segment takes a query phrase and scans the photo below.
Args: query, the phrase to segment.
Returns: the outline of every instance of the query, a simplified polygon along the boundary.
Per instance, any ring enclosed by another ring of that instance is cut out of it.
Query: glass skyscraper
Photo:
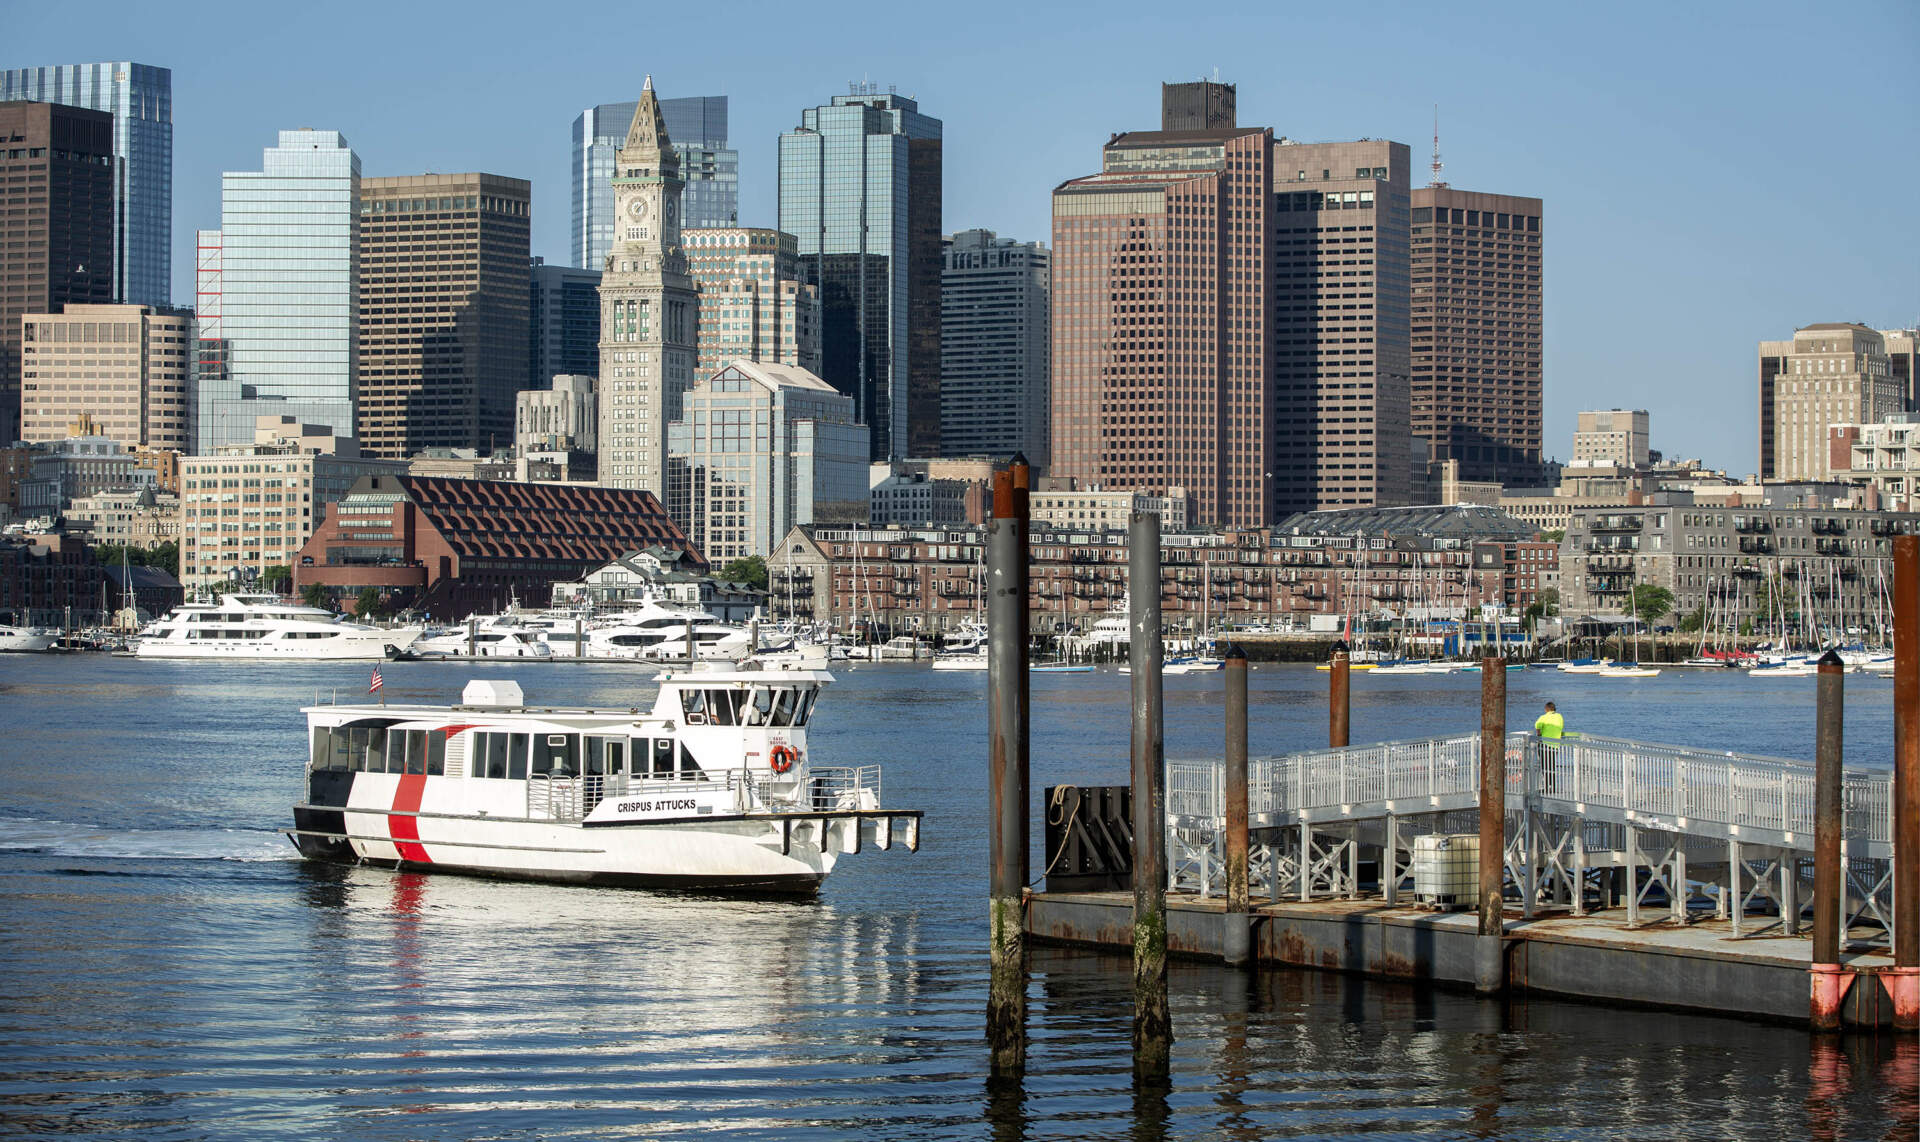
[[[223,173],[221,232],[219,237],[221,329],[227,355],[224,375],[201,378],[199,446],[203,453],[224,444],[253,442],[254,416],[281,415],[331,428],[338,436],[354,436],[358,365],[358,222],[361,162],[342,135],[329,130],[281,130],[277,147],[265,149],[262,171]]]
[[[668,134],[679,157],[681,174],[686,182],[681,196],[683,228],[735,226],[738,213],[738,151],[728,149],[728,101],[726,95],[659,100]],[[594,106],[573,120],[572,246],[576,267],[600,271],[610,249],[614,230],[612,182],[617,152],[625,142],[637,108],[637,101]]]
[[[135,304],[168,305],[170,300],[172,134],[171,69],[129,62],[74,65],[20,68],[0,71],[0,102],[20,100],[56,103],[112,113],[113,117],[114,191],[113,246],[113,298]]]
[[[800,126],[780,136],[778,229],[797,237],[799,253],[820,291],[822,307],[822,378],[856,400],[857,418],[871,427],[874,460],[940,456],[942,122],[920,113],[913,99],[859,84],[854,92],[803,112]]]

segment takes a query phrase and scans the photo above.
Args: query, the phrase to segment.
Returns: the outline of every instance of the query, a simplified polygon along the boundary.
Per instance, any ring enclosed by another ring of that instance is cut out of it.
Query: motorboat
[[[1579,659],[1560,663],[1556,666],[1560,672],[1573,673],[1598,674],[1615,666],[1612,659]]]
[[[537,629],[490,619],[476,622],[469,628],[427,632],[407,650],[417,656],[451,658],[552,658],[555,652]]]
[[[1461,668],[1451,663],[1436,661],[1419,660],[1382,663],[1375,664],[1371,672],[1372,676],[1391,675],[1423,675],[1450,674]]]
[[[0,623],[0,652],[21,653],[35,653],[53,650],[59,639],[59,632],[9,623]]]
[[[812,894],[842,856],[900,844],[917,851],[921,812],[883,808],[880,766],[822,767],[810,753],[808,733],[831,675],[823,671],[774,669],[750,663],[664,672],[651,710],[554,708],[531,704],[514,681],[471,681],[455,706],[317,705],[304,710],[310,730],[304,798],[294,806],[290,838],[307,859],[543,881],[772,893]]]
[[[1609,666],[1595,673],[1600,677],[1613,678],[1649,678],[1658,676],[1661,672],[1660,668],[1645,667],[1632,663]]]
[[[1095,669],[1091,664],[1079,664],[1063,662],[1030,663],[1029,673],[1046,674],[1070,674],[1093,673]]]
[[[938,652],[933,657],[931,663],[933,669],[945,671],[986,671],[988,667],[988,656],[983,648],[977,651],[947,652]]]
[[[943,634],[938,654],[957,654],[984,653],[987,644],[988,632],[986,625],[978,620],[969,619]]]
[[[381,660],[409,649],[423,632],[420,626],[385,628],[347,620],[320,608],[291,603],[274,594],[225,594],[216,602],[187,602],[142,629],[133,651],[140,658],[281,660]]]

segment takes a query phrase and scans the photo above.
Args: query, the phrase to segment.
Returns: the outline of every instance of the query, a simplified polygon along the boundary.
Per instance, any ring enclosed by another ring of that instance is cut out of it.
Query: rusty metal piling
[[[1350,661],[1349,648],[1343,640],[1333,645],[1329,667],[1329,748],[1346,748],[1350,743]]]
[[[1129,518],[1129,648],[1132,706],[1131,761],[1134,907],[1133,928],[1134,1001],[1133,1042],[1135,1079],[1154,1079],[1168,1074],[1172,1036],[1168,1001],[1165,836],[1165,796],[1162,671],[1164,650],[1161,620],[1160,519],[1154,512],[1134,511]]]
[[[1893,538],[1895,675],[1894,680],[1893,870],[1892,877],[1894,966],[1882,977],[1893,1002],[1893,1024],[1897,1030],[1920,1030],[1920,537],[1904,535]]]
[[[1244,965],[1250,960],[1249,883],[1248,665],[1244,650],[1235,644],[1225,655],[1225,752],[1224,801],[1226,908],[1223,918],[1222,947],[1224,961],[1230,965]]]
[[[1505,990],[1505,953],[1503,944],[1506,754],[1506,663],[1503,657],[1489,656],[1482,658],[1478,879],[1478,938],[1475,955],[1475,989],[1486,995]]]
[[[1810,1019],[1816,1030],[1838,1030],[1841,1024],[1841,1001],[1853,976],[1842,971],[1839,959],[1845,912],[1841,858],[1842,832],[1842,771],[1844,704],[1844,663],[1831,649],[1819,661],[1817,671],[1814,921],[1812,943]]]
[[[1028,582],[1029,468],[1023,456],[1016,454],[1007,470],[994,473],[986,549],[989,690],[990,876],[990,986],[987,1021],[993,1075],[1006,1078],[1023,1073],[1026,1058],[1028,973],[1024,897],[1029,877],[1028,794],[1029,768]]]

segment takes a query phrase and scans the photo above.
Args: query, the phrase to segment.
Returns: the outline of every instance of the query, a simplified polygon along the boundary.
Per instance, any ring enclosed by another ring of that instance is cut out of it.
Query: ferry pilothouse
[[[293,843],[310,859],[549,881],[793,893],[813,893],[841,855],[900,844],[917,852],[921,812],[883,808],[879,766],[822,767],[811,758],[806,735],[823,687],[833,680],[825,671],[776,669],[752,662],[666,673],[652,709],[554,709],[530,705],[511,681],[470,681],[459,706],[316,706],[307,709],[310,742],[306,798],[294,808]]]

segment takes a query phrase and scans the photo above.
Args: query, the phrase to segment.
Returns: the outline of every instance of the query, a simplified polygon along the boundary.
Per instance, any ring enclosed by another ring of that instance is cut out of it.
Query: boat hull
[[[379,638],[344,635],[336,639],[244,640],[169,640],[142,639],[135,644],[134,655],[140,658],[166,659],[278,661],[385,661],[396,651],[407,649],[420,632],[415,628],[383,632]]]

